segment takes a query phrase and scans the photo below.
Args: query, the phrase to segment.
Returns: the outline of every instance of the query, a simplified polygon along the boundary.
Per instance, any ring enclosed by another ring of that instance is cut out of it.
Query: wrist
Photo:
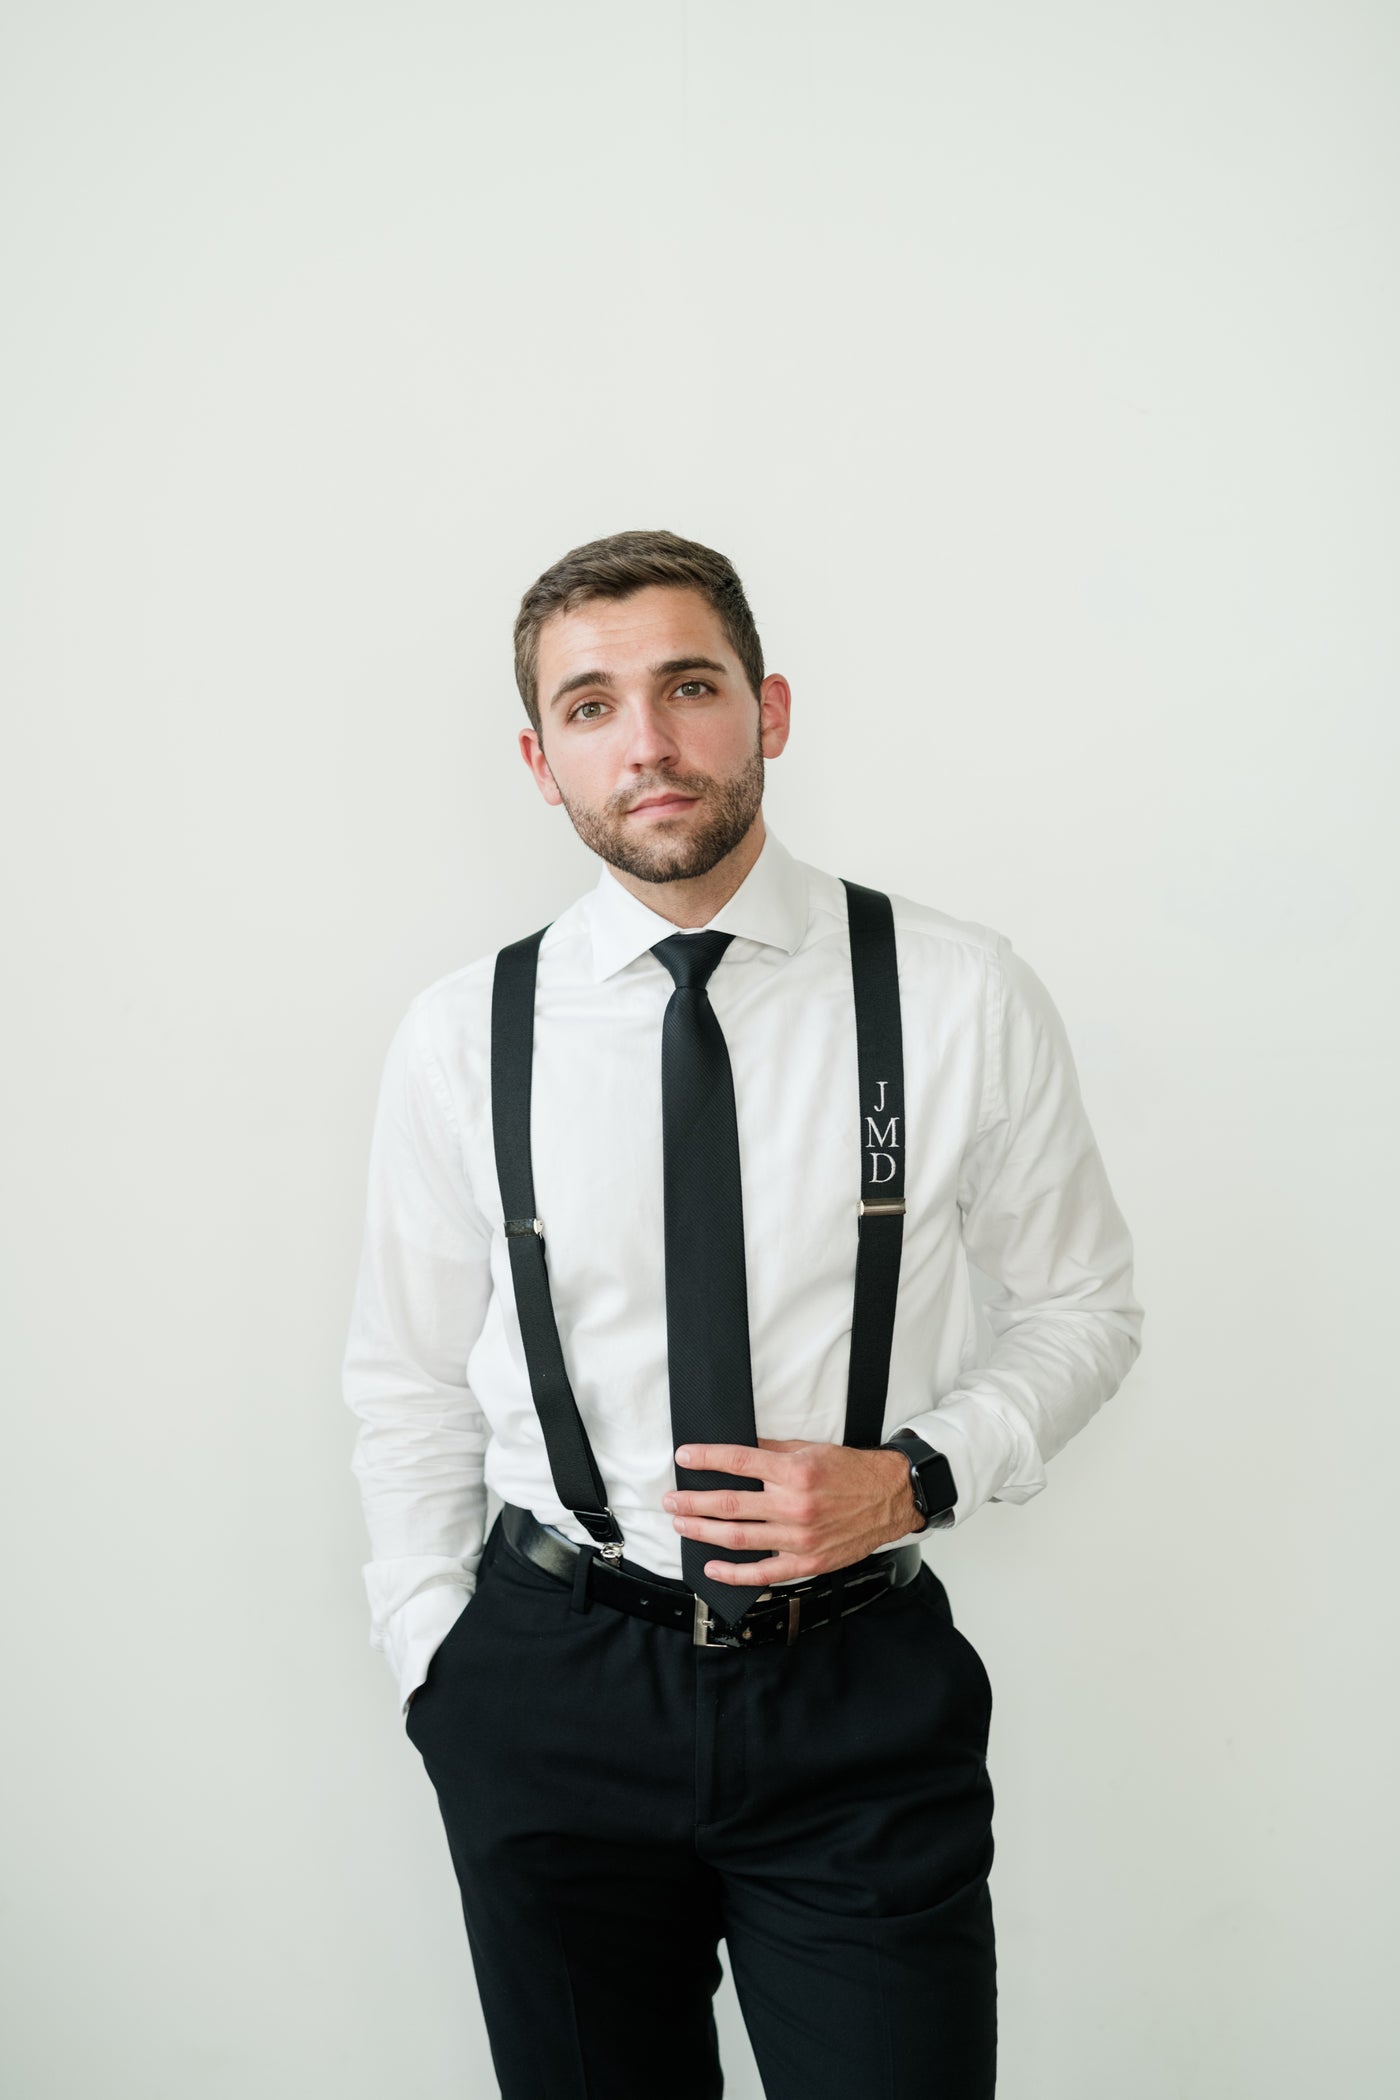
[[[895,1504],[893,1520],[898,1527],[890,1536],[898,1538],[925,1528],[926,1518],[918,1508],[914,1488],[913,1468],[908,1453],[896,1447],[886,1445],[880,1447],[881,1455],[888,1455]]]
[[[902,1429],[886,1440],[882,1447],[900,1455],[908,1465],[911,1500],[921,1519],[919,1527],[946,1528],[954,1524],[957,1492],[950,1464],[945,1454],[931,1446],[911,1430]]]

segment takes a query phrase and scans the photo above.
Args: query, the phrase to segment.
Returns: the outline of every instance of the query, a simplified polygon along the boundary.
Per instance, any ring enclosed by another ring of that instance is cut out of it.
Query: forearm
[[[958,1487],[955,1523],[963,1523],[988,1499],[1023,1503],[1044,1488],[1046,1465],[1116,1391],[1140,1350],[1143,1310],[1133,1291],[1133,1247],[1086,1115],[1063,1022],[1040,980],[1003,939],[989,987],[989,1078],[983,1121],[965,1156],[958,1195],[967,1260],[1000,1288],[985,1306],[993,1341],[983,1363],[969,1364],[935,1405],[900,1421],[948,1456]]]
[[[1023,1314],[1000,1334],[986,1362],[963,1373],[933,1409],[903,1417],[900,1422],[947,1455],[959,1488],[954,1524],[961,1524],[988,1500],[1023,1503],[1045,1488],[1047,1464],[1115,1393],[1140,1350],[1142,1310],[1130,1299],[1114,1308],[1041,1307]]]
[[[370,1608],[371,1645],[384,1652],[397,1679],[416,1632],[444,1629],[474,1587],[484,1539],[487,1498],[482,1474],[488,1428],[469,1392],[460,1388],[449,1406],[429,1388],[358,1402],[354,1362],[346,1361],[346,1398],[362,1419],[350,1467],[359,1484],[371,1556],[363,1570]]]
[[[393,1039],[386,1062],[371,1151],[365,1233],[343,1369],[343,1397],[359,1424],[350,1466],[360,1490],[371,1555],[363,1570],[370,1608],[370,1642],[384,1653],[403,1695],[420,1680],[428,1658],[471,1594],[483,1546],[486,1505],[483,1468],[490,1428],[468,1383],[467,1365],[483,1326],[491,1294],[490,1232],[466,1182],[459,1138],[421,1014],[412,1008]]]

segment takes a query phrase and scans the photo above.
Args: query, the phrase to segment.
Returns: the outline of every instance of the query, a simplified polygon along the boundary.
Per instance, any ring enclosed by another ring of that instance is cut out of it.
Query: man
[[[1130,1241],[1087,1122],[1063,1025],[1045,989],[1000,933],[797,862],[763,822],[764,764],[785,749],[792,693],[764,659],[740,580],[723,556],[666,532],[626,532],[572,551],[525,593],[516,627],[516,675],[530,721],[519,742],[536,785],[604,864],[595,887],[542,930],[444,977],[414,999],[390,1046],[374,1133],[364,1249],[344,1373],[370,1541],[371,1642],[386,1653],[444,1819],[503,2100],[706,2100],[722,2091],[712,2007],[722,1937],[768,2100],[982,2100],[994,2091],[996,2027],[988,1677],[919,1544],[921,1534],[1040,1491],[1047,1462],[1117,1388],[1141,1347]],[[964,1255],[996,1281],[990,1353],[979,1363]],[[486,1488],[503,1507],[485,1538]]]

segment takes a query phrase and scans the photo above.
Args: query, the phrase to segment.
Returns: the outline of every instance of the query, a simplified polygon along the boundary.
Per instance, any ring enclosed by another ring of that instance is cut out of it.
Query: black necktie
[[[691,1441],[756,1445],[748,1318],[740,1168],[734,1091],[727,1045],[705,986],[733,935],[710,931],[670,936],[652,948],[677,985],[665,1010],[662,1035],[664,1214],[668,1359],[673,1445]],[[749,1561],[769,1557],[769,1549],[719,1546],[681,1537],[683,1578],[729,1626],[762,1591],[707,1578],[702,1571],[707,1560]],[[759,1489],[763,1483],[730,1474],[676,1466],[677,1485],[684,1490]]]

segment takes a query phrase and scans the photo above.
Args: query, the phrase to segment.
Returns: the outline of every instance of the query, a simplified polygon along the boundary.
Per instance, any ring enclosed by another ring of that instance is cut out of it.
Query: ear
[[[761,748],[765,759],[775,758],[782,753],[788,739],[790,725],[791,689],[785,677],[775,673],[764,678],[759,693]]]
[[[519,737],[519,749],[544,799],[552,806],[561,806],[563,799],[553,779],[538,733],[531,727],[521,731]]]

